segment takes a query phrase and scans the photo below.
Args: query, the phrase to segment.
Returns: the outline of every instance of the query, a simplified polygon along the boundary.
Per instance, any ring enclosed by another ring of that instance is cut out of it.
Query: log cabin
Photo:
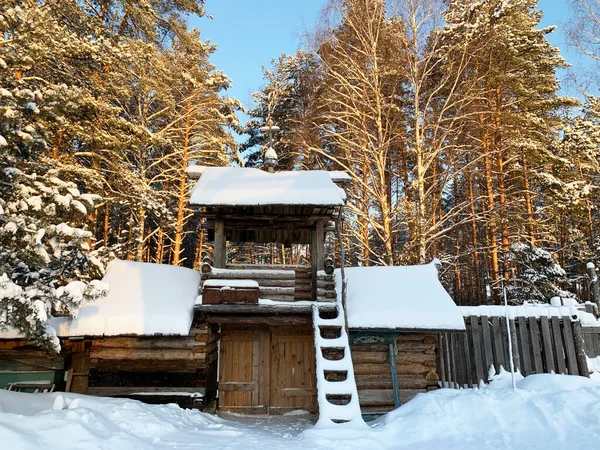
[[[196,181],[189,203],[201,219],[213,246],[212,259],[203,265],[200,272],[177,267],[118,261],[112,262],[105,278],[111,289],[107,298],[83,307],[76,321],[58,320],[54,325],[63,343],[64,390],[82,393],[132,397],[147,401],[176,401],[185,406],[198,405],[198,397],[222,410],[242,413],[279,414],[301,409],[318,414],[321,425],[363,424],[363,417],[386,413],[417,394],[438,388],[437,343],[440,332],[465,330],[461,314],[438,280],[436,264],[408,267],[345,267],[341,237],[345,194],[341,186],[350,179],[343,172],[301,171],[271,173],[249,168],[203,168],[193,166],[187,171]],[[236,247],[268,243],[305,246],[304,264],[279,264],[234,260]],[[24,351],[34,351],[26,342],[4,338],[0,348],[12,353],[1,356],[7,361],[21,359]],[[334,268],[334,259],[326,254],[326,238],[337,235],[339,269]],[[54,364],[60,374],[61,360]]]

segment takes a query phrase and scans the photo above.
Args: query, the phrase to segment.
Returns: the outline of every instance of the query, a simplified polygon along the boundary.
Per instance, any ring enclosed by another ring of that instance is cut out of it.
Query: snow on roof
[[[347,172],[343,171],[328,171],[328,173],[333,181],[336,183],[347,183],[353,180],[351,177]]]
[[[151,335],[157,334],[188,335],[192,323],[194,303],[197,295],[200,281],[200,273],[190,269],[166,265],[132,262],[115,259],[109,265],[103,281],[109,284],[110,290],[107,296],[94,302],[87,303],[78,310],[77,319],[55,318],[50,321],[60,337],[79,336]]]
[[[214,167],[208,167],[203,170],[201,177],[192,190],[190,204],[205,206],[248,206],[271,205],[301,205],[332,206],[343,205],[345,200],[345,193],[333,183],[327,171],[290,171],[270,173],[254,168]]]
[[[356,329],[407,329],[430,330],[465,330],[464,319],[459,309],[440,283],[435,265],[431,263],[426,265],[412,266],[386,266],[345,268],[345,275],[347,279],[347,310],[349,327]],[[336,272],[336,284],[341,287],[341,276],[339,268]]]
[[[579,309],[572,305],[566,306],[555,306],[544,304],[535,304],[531,303],[518,306],[489,305],[458,307],[464,317],[472,316],[503,317],[508,313],[509,319],[513,319],[517,317],[531,317],[535,318],[546,317],[562,317],[567,316],[571,317],[576,316],[580,321],[583,326],[599,326],[600,322],[592,314]]]
[[[185,170],[186,173],[189,178],[194,179],[199,179],[207,167],[202,165],[189,165]]]

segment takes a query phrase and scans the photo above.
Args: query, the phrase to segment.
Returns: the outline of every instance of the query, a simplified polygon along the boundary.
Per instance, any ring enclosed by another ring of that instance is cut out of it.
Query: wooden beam
[[[290,306],[284,305],[276,305],[278,306],[266,305],[220,304],[208,305],[198,305],[194,308],[199,312],[211,314],[250,314],[271,315],[294,314],[303,314],[311,316],[312,314],[312,305],[293,306],[294,302],[289,302]],[[332,310],[336,307],[332,304],[331,308]]]
[[[312,324],[312,317],[309,315],[285,316],[246,316],[218,315],[209,315],[203,318],[205,322],[211,324],[224,324],[247,325],[287,325]]]
[[[226,268],[226,251],[225,228],[225,224],[223,218],[218,218],[215,223],[215,229],[214,252],[214,266],[218,268]]]
[[[317,301],[317,272],[324,269],[324,224],[323,220],[317,220],[315,223],[315,228],[312,232],[311,247],[312,282],[312,300]]]
[[[400,393],[398,377],[396,360],[397,350],[397,341],[395,336],[392,343],[388,345],[389,358],[392,382],[392,386],[394,398],[394,403],[396,408],[401,406],[402,404]]]

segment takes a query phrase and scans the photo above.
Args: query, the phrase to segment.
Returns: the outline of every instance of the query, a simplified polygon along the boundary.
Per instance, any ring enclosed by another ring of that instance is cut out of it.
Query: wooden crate
[[[259,288],[243,287],[230,287],[224,288],[216,286],[206,286],[203,291],[202,300],[203,304],[252,304],[257,305],[259,297]]]

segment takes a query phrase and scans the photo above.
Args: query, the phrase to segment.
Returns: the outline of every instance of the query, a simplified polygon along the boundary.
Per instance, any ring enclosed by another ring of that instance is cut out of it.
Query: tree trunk
[[[182,251],[181,247],[183,239],[185,220],[185,207],[188,201],[187,178],[186,170],[188,163],[188,158],[191,139],[191,119],[192,107],[191,98],[188,98],[186,105],[186,120],[183,147],[183,153],[181,161],[181,166],[178,194],[177,215],[175,233],[173,243],[174,241],[173,258],[172,265],[179,266],[181,262],[180,256]]]

